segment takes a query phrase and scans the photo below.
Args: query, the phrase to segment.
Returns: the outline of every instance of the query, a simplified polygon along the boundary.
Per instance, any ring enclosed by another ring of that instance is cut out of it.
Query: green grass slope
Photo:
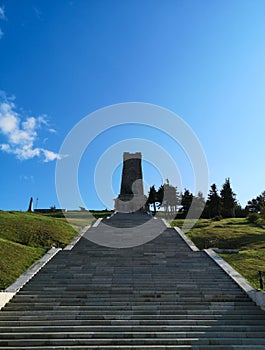
[[[0,290],[7,288],[11,284],[29,267],[47,251],[43,248],[39,247],[40,248],[26,246],[21,244],[6,240],[0,239]]]
[[[58,219],[45,216],[39,214],[19,212],[8,212],[0,211],[0,290],[7,287],[16,280],[19,276],[48,250],[51,246],[62,247],[70,242],[77,233],[64,219]]]
[[[64,220],[59,220],[39,214],[20,212],[6,212],[0,211],[0,238],[30,246],[36,247],[55,246],[60,246],[67,243],[76,235],[76,231]]]

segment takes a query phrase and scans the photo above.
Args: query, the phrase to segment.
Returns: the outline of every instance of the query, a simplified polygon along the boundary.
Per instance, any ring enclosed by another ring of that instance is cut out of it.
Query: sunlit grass
[[[93,215],[88,212],[77,211],[65,213],[65,217],[62,212],[50,212],[45,214],[10,211],[8,212],[0,211],[0,290],[6,288],[12,283],[29,267],[37,260],[52,246],[59,247],[63,247],[69,243],[73,238],[83,227],[91,225],[98,217],[102,216],[104,217],[112,214],[109,212],[93,212]]]
[[[40,247],[31,247],[11,241],[0,239],[0,290],[7,288],[11,284],[29,267],[44,254],[46,250]]]
[[[39,214],[19,212],[8,212],[0,211],[0,289],[4,289],[12,283],[29,267],[37,260],[52,246],[62,247],[69,243],[77,233],[64,219],[57,219],[44,216]]]

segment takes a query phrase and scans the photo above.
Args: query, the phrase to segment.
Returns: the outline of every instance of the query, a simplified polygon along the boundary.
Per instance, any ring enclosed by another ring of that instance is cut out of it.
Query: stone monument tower
[[[124,152],[123,157],[123,165],[121,187],[119,196],[115,200],[115,210],[121,212],[146,212],[146,204],[147,198],[144,194],[143,187],[142,164],[142,156],[140,152],[132,153]]]

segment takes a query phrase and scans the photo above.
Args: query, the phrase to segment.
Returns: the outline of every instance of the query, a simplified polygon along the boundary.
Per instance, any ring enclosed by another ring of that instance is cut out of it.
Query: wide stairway
[[[109,220],[104,220],[97,226],[88,230],[92,235],[111,230],[113,235],[118,225],[118,235],[122,235],[121,231],[135,228],[153,232],[163,232],[159,236],[145,244],[129,248],[114,248],[98,245],[83,237],[72,250],[62,250],[31,280],[20,291],[0,312],[0,349],[150,349],[154,350],[171,349],[246,349],[250,350],[265,349],[265,315],[231,279],[202,251],[195,252],[191,250],[174,229],[165,227],[162,221],[132,215],[115,216]]]

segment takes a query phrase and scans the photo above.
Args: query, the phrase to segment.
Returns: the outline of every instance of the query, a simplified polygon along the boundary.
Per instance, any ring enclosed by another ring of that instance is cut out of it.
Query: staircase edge
[[[76,235],[73,239],[64,249],[65,250],[72,250],[72,249],[78,242],[91,226],[92,225],[87,225],[89,226],[85,226],[80,233]]]

